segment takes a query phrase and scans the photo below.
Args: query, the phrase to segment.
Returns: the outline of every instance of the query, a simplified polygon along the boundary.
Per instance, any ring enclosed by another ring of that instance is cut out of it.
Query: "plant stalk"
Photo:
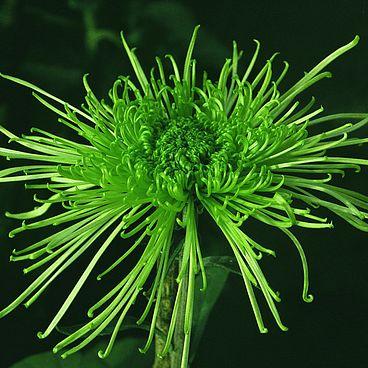
[[[172,341],[172,345],[167,355],[161,358],[158,355],[162,350],[165,344],[170,323],[176,295],[178,288],[176,280],[181,261],[181,253],[178,258],[172,264],[165,279],[163,287],[160,311],[157,319],[156,326],[161,333],[155,335],[155,350],[156,354],[153,368],[180,368],[181,364],[183,349],[185,335],[184,330],[185,303],[180,303],[174,334]],[[187,284],[187,279],[185,276],[183,280],[182,295],[180,295],[180,300],[186,300]]]

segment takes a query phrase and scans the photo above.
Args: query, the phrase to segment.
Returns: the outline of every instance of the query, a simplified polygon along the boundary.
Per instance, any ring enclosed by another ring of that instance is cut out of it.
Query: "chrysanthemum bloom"
[[[10,238],[23,231],[55,226],[55,233],[23,249],[14,251],[11,261],[34,260],[33,264],[24,270],[28,273],[40,267],[46,268],[16,300],[0,312],[2,318],[22,303],[28,307],[66,270],[89,248],[94,247],[95,254],[46,330],[38,335],[44,339],[54,330],[76,297],[101,257],[115,238],[136,236],[136,242],[127,249],[121,241],[122,254],[99,277],[121,266],[121,262],[132,252],[139,254],[139,260],[121,281],[88,311],[91,321],[60,342],[54,349],[65,357],[86,346],[112,321],[117,321],[108,346],[98,354],[105,358],[111,350],[124,318],[144,288],[149,290],[148,305],[138,323],[151,316],[151,328],[144,352],[148,349],[153,339],[170,258],[174,251],[173,234],[178,226],[185,230],[185,238],[181,245],[181,261],[177,276],[177,292],[165,346],[158,353],[163,356],[169,351],[174,331],[178,326],[178,311],[184,309],[184,343],[181,367],[186,367],[191,332],[196,274],[202,274],[202,289],[206,290],[206,273],[198,239],[197,222],[201,220],[200,211],[207,211],[226,238],[237,260],[259,329],[263,334],[266,330],[256,299],[263,295],[279,328],[286,330],[275,305],[280,299],[278,294],[272,289],[258,263],[263,253],[275,255],[248,235],[244,224],[249,217],[282,231],[296,247],[300,255],[304,274],[303,299],[309,303],[307,263],[302,247],[290,229],[296,226],[307,228],[329,228],[333,225],[313,212],[319,207],[325,207],[358,229],[367,231],[368,197],[328,183],[334,174],[343,174],[345,169],[359,170],[359,165],[368,165],[368,160],[326,154],[334,148],[362,144],[368,139],[349,138],[349,134],[368,123],[367,114],[341,114],[317,117],[324,109],[312,109],[314,98],[302,108],[296,100],[300,93],[331,74],[322,70],[336,58],[356,45],[359,37],[335,51],[307,73],[287,91],[281,93],[279,86],[289,68],[287,62],[279,75],[273,77],[273,55],[258,72],[253,72],[260,46],[257,40],[255,53],[242,74],[237,70],[241,54],[234,43],[232,59],[227,59],[215,83],[204,73],[199,82],[192,54],[198,28],[193,33],[182,71],[171,55],[167,55],[170,72],[157,57],[157,68],[148,75],[144,72],[133,50],[122,40],[139,83],[120,76],[109,93],[110,102],[99,101],[90,89],[85,76],[86,104],[81,110],[22,80],[4,75],[8,79],[32,89],[37,99],[60,116],[59,122],[68,126],[84,139],[84,143],[78,143],[39,129],[32,129],[33,134],[19,138],[4,128],[0,131],[26,150],[0,149],[0,155],[10,159],[30,160],[33,164],[0,170],[0,182],[43,181],[37,184],[26,184],[29,189],[47,189],[52,193],[48,199],[34,199],[43,204],[30,212],[6,215],[23,221],[22,225],[10,232]],[[313,126],[322,123],[327,127],[323,133],[311,134]],[[50,217],[45,216],[51,206],[59,207],[60,214]],[[346,122],[332,130],[327,123],[341,120]],[[306,205],[299,208],[294,204],[295,200]],[[152,285],[146,285],[150,276],[154,276]]]

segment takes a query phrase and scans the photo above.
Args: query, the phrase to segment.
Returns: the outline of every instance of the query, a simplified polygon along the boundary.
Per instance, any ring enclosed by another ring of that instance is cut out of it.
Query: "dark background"
[[[84,93],[81,79],[84,73],[89,72],[91,84],[99,96],[104,97],[118,74],[133,74],[119,40],[119,31],[123,29],[131,45],[136,45],[143,65],[147,70],[153,65],[154,56],[170,52],[179,60],[183,60],[191,33],[195,24],[202,24],[195,54],[201,68],[205,68],[213,78],[226,57],[230,57],[232,40],[237,40],[239,47],[246,51],[244,60],[248,60],[254,48],[253,38],[260,40],[263,46],[260,58],[264,60],[276,51],[281,51],[280,64],[285,58],[291,65],[285,88],[329,53],[359,34],[361,38],[360,45],[327,67],[334,75],[333,80],[325,80],[306,93],[315,95],[328,112],[368,111],[368,0],[340,1],[148,1],[136,0],[114,1],[31,1],[1,0],[0,5],[0,71],[21,77],[32,82],[76,105],[82,103]],[[278,307],[289,332],[278,331],[265,305],[261,304],[269,334],[259,335],[242,281],[238,276],[231,276],[226,288],[212,313],[193,368],[218,367],[316,367],[329,368],[367,367],[368,247],[367,236],[331,215],[335,225],[333,230],[296,230],[309,259],[311,288],[316,300],[311,305],[301,302],[302,273],[298,255],[290,242],[277,233],[250,223],[249,230],[257,239],[277,251],[277,260],[264,259],[263,265],[272,285],[281,292],[283,299]],[[55,332],[47,341],[39,341],[34,334],[47,325],[84,265],[80,264],[58,281],[30,311],[19,309],[0,321],[0,366],[5,368],[22,358],[35,353],[48,350],[61,337]],[[70,132],[56,122],[56,117],[32,99],[29,91],[0,80],[0,123],[17,133],[28,132],[33,125],[70,137]],[[18,223],[2,217],[0,224],[0,305],[7,305],[28,283],[27,277],[21,275],[21,265],[7,263],[11,249],[30,243],[38,234],[29,234],[10,240],[6,233]],[[1,209],[15,212],[32,207],[32,195],[20,185],[8,184],[1,187]],[[359,174],[347,173],[343,185],[367,194],[367,168]],[[93,292],[85,291],[80,300],[84,302],[72,308],[65,323],[80,323],[82,313],[94,298]],[[216,238],[216,228],[201,224],[203,249]],[[368,158],[367,146],[352,150],[351,154]],[[360,131],[358,135],[368,137],[368,127]],[[229,254],[229,250],[224,248],[222,254]]]

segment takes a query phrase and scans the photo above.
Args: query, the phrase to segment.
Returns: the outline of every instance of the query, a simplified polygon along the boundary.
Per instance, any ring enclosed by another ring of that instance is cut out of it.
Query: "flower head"
[[[138,322],[142,323],[151,312],[151,328],[144,352],[148,349],[153,339],[170,258],[174,252],[173,234],[178,225],[185,230],[185,237],[180,246],[181,261],[177,276],[177,292],[166,342],[161,355],[168,353],[177,321],[179,308],[185,308],[184,329],[185,337],[181,367],[186,367],[193,314],[194,289],[197,273],[202,275],[202,289],[206,289],[206,274],[198,238],[197,223],[200,210],[207,211],[226,238],[237,260],[260,332],[267,332],[256,299],[254,287],[259,288],[281,330],[286,330],[274,303],[280,301],[279,294],[272,289],[258,264],[263,254],[276,254],[250,237],[243,225],[251,218],[282,231],[296,247],[300,255],[304,274],[303,299],[308,302],[313,299],[308,290],[308,268],[302,247],[290,229],[296,226],[307,228],[330,228],[333,224],[315,214],[317,207],[325,207],[360,230],[367,231],[368,197],[328,183],[334,175],[343,174],[347,168],[359,171],[360,165],[368,165],[368,160],[329,155],[331,149],[365,143],[368,139],[350,138],[349,134],[368,123],[368,114],[339,114],[315,117],[323,111],[322,107],[313,110],[314,98],[302,108],[296,100],[299,94],[320,80],[330,76],[324,69],[329,63],[356,45],[359,37],[329,55],[284,93],[279,87],[288,69],[287,62],[279,75],[273,77],[274,54],[257,73],[255,68],[260,46],[256,40],[256,49],[244,72],[240,73],[237,66],[242,56],[234,42],[232,58],[225,62],[215,83],[204,73],[199,80],[192,54],[198,30],[197,26],[191,39],[182,72],[171,55],[167,55],[169,68],[157,57],[157,68],[147,75],[122,35],[122,40],[138,82],[134,83],[129,77],[119,77],[109,93],[110,101],[99,100],[92,91],[85,76],[86,104],[81,110],[29,83],[6,75],[2,77],[33,89],[35,98],[59,115],[59,122],[74,130],[85,142],[79,143],[39,129],[32,129],[32,134],[20,138],[2,127],[1,131],[13,142],[23,146],[24,150],[0,148],[0,155],[10,159],[30,160],[32,164],[0,170],[0,182],[23,181],[40,183],[27,185],[28,189],[49,190],[52,194],[46,199],[34,198],[43,205],[28,212],[6,215],[23,221],[21,226],[10,232],[10,238],[23,231],[53,226],[59,228],[53,234],[23,249],[14,251],[11,261],[34,260],[33,264],[25,269],[27,273],[41,267],[45,269],[18,298],[0,312],[1,318],[23,303],[28,307],[72,264],[89,248],[94,247],[95,253],[61,307],[45,331],[38,334],[41,339],[48,336],[61,320],[101,257],[115,238],[135,237],[135,242],[123,252],[99,278],[116,268],[133,252],[139,254],[139,260],[120,282],[89,310],[90,321],[58,344],[53,351],[63,350],[64,357],[86,346],[112,321],[117,321],[109,343],[99,355],[104,358],[110,352],[124,318],[153,275],[147,306]],[[313,133],[313,126],[323,123],[327,127],[323,133]],[[59,208],[60,213],[50,217],[45,216],[51,206]],[[334,128],[328,128],[328,122],[348,121]]]

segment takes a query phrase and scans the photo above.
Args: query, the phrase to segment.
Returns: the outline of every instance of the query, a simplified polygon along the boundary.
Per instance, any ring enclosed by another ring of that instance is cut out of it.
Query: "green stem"
[[[173,310],[175,297],[178,289],[176,279],[177,274],[180,266],[182,255],[180,254],[178,258],[173,263],[164,282],[162,295],[161,306],[157,321],[156,327],[161,333],[155,335],[155,347],[156,355],[153,368],[180,368],[181,364],[185,334],[184,333],[184,325],[185,303],[181,303],[178,312],[175,331],[170,350],[166,356],[160,359],[157,354],[161,352],[165,344]],[[183,284],[182,291],[181,300],[186,300],[187,287]],[[187,283],[186,278],[182,282]]]

